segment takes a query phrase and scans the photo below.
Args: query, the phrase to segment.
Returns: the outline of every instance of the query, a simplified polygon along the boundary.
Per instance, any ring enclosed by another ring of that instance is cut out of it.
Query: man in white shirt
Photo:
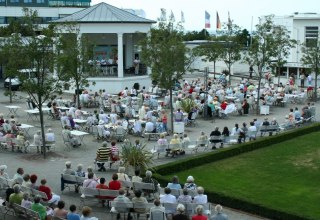
[[[164,190],[165,195],[164,193],[164,195],[160,195],[160,202],[163,203],[176,203],[177,201],[176,202],[176,198],[175,196],[171,194],[171,189],[167,187]]]
[[[254,141],[256,139],[257,129],[257,128],[254,123],[255,122],[250,122],[250,127],[249,125],[247,134],[249,138],[250,142],[253,138]]]
[[[160,202],[163,203],[176,203],[177,201],[175,196],[171,194],[171,189],[167,187],[164,190],[165,194],[164,195],[160,195]],[[171,209],[173,210],[169,209],[167,209],[165,210],[166,214],[176,213],[174,212],[177,210]]]
[[[195,196],[193,202],[197,204],[206,204],[208,202],[207,197],[208,196],[204,194],[204,188],[200,186],[198,187],[197,188],[198,195]]]
[[[148,119],[148,120],[145,127],[145,132],[148,133],[154,133],[155,132],[155,128],[154,123],[151,122],[151,119]]]

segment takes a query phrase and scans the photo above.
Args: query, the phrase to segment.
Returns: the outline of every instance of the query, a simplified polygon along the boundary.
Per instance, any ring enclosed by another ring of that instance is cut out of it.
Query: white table
[[[17,110],[21,108],[20,106],[8,105],[10,106],[4,106],[9,109],[9,111],[8,116],[12,114],[12,115],[19,116],[16,114]]]
[[[84,145],[83,139],[85,135],[88,135],[89,133],[77,130],[73,130],[69,132],[72,133],[70,134],[79,138],[81,144],[82,143]]]
[[[79,125],[81,128],[82,130],[85,124],[86,126],[87,120],[79,119],[78,119],[73,119],[75,123]]]
[[[34,109],[30,110],[24,110],[27,114],[28,116],[27,121],[31,120],[33,121],[38,120],[39,110],[37,109]]]
[[[56,107],[62,112],[64,112],[69,110],[70,108],[69,107],[59,106],[60,107]]]
[[[22,124],[19,126],[18,127],[24,132],[25,136],[31,137],[30,133],[29,135],[29,130],[32,128],[34,128],[34,126],[26,124]]]

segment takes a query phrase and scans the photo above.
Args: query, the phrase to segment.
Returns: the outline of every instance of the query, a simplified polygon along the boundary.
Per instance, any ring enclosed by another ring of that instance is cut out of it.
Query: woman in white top
[[[124,173],[125,171],[125,167],[119,167],[118,170],[118,174],[117,172],[118,178],[118,180],[121,181],[131,181],[128,175]]]
[[[45,137],[46,143],[50,143],[48,144],[53,143],[55,142],[55,135],[52,130],[52,129],[49,128],[47,131],[47,134],[46,132]]]
[[[42,146],[42,141],[41,132],[39,129],[34,135],[34,139],[33,144],[37,147],[37,151],[39,154],[40,150],[39,152],[39,147]]]

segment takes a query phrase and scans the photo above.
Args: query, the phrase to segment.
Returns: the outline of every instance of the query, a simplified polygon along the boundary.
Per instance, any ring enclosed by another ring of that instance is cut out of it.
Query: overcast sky
[[[146,14],[146,18],[152,19],[156,20],[160,15],[160,9],[165,8],[167,12],[167,16],[169,16],[172,9],[176,21],[180,21],[182,10],[185,18],[185,22],[184,26],[186,30],[196,30],[198,31],[204,28],[205,22],[205,9],[210,13],[211,28],[208,31],[214,31],[216,26],[216,11],[218,11],[221,23],[228,21],[228,11],[230,12],[230,16],[234,23],[250,31],[251,29],[251,21],[253,16],[253,27],[258,21],[258,17],[271,14],[280,15],[289,15],[295,12],[313,12],[320,13],[320,0],[304,0],[300,1],[290,0],[215,0],[101,0],[92,0],[92,5],[103,1],[107,3],[120,8],[143,9]]]

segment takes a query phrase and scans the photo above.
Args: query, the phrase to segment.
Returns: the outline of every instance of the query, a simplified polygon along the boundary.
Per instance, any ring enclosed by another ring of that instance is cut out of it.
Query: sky
[[[249,31],[251,31],[251,26],[255,26],[258,22],[258,18],[264,15],[268,15],[272,14],[280,16],[285,15],[290,15],[296,12],[302,13],[309,12],[313,12],[320,13],[320,4],[319,0],[305,0],[301,1],[285,0],[205,0],[101,0],[92,0],[92,5],[102,2],[105,2],[116,7],[126,9],[143,9],[146,14],[146,18],[156,20],[160,17],[161,12],[160,9],[162,8],[166,9],[167,17],[173,12],[176,21],[181,21],[181,11],[183,11],[185,20],[184,26],[185,30],[190,31],[194,30],[199,31],[205,27],[205,9],[210,15],[211,28],[206,29],[211,32],[216,30],[216,12],[218,12],[221,22],[223,23],[228,21],[228,11],[229,11],[232,22],[244,29],[245,28]]]

